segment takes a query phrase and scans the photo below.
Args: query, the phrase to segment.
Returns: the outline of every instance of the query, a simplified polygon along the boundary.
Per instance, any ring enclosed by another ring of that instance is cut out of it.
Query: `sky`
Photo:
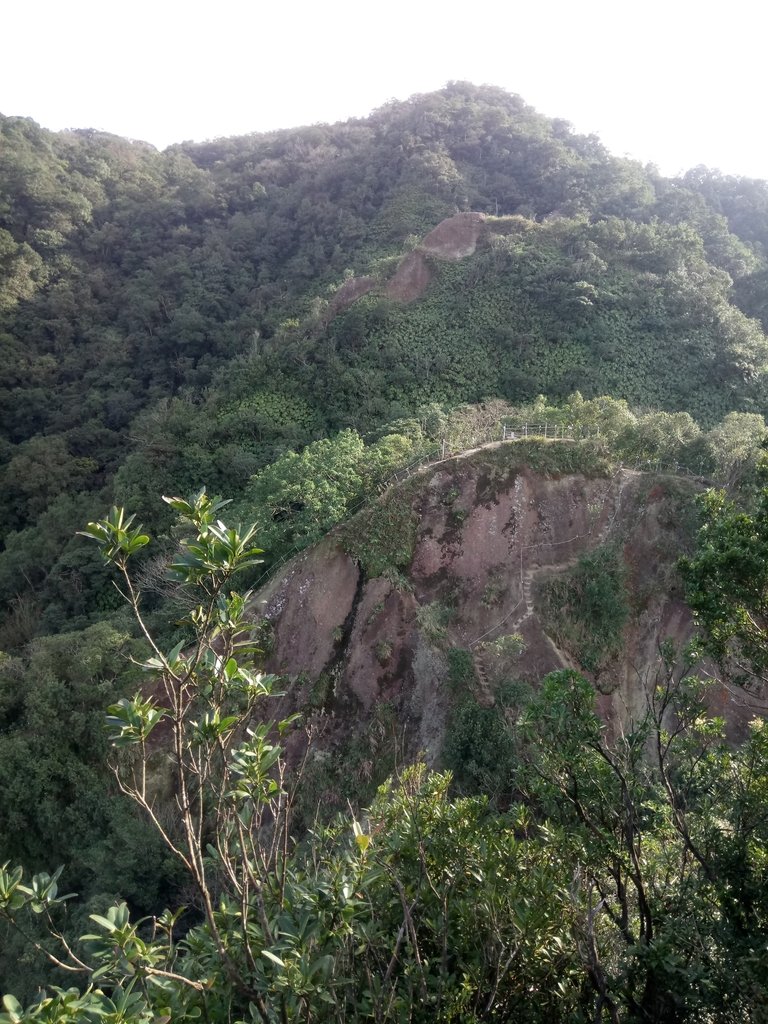
[[[727,5],[688,0],[505,0],[376,0],[74,0],[3,0],[0,11],[4,41],[0,72],[0,112],[31,117],[47,128],[91,127],[150,142],[162,149],[168,144],[363,116],[389,100],[440,88],[450,79],[492,84],[517,93],[546,116],[568,119],[577,131],[597,134],[612,152],[655,164],[666,175],[703,163],[726,173],[768,178],[768,141],[765,137],[766,81],[764,56],[768,8],[757,0],[731,0]]]

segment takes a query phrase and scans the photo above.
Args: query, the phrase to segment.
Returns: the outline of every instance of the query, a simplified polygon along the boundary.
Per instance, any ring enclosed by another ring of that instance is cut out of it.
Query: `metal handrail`
[[[592,431],[572,424],[566,425],[546,422],[502,423],[500,432],[498,427],[472,437],[466,447],[452,449],[447,437],[405,466],[398,469],[378,484],[376,495],[365,495],[346,511],[346,519],[350,518],[364,507],[377,499],[393,486],[400,484],[421,470],[461,457],[467,453],[501,442],[511,442],[539,438],[551,441],[584,440],[601,436],[599,426]],[[677,475],[685,475],[711,486],[718,486],[713,480],[680,464],[658,460],[639,460],[633,463],[619,462],[618,469],[631,469],[641,472],[671,472]],[[255,582],[252,589],[259,589],[287,562],[309,546],[305,545],[296,545],[274,562]]]

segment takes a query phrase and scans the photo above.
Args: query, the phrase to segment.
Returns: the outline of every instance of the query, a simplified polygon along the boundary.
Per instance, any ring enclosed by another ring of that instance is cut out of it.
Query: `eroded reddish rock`
[[[270,671],[290,676],[304,674],[315,680],[332,659],[337,644],[341,639],[345,624],[353,609],[360,576],[359,567],[327,537],[320,544],[298,556],[258,594],[255,600],[261,605],[261,616],[274,626],[274,642],[267,666]]]
[[[482,228],[484,218],[482,214],[469,212],[457,214],[444,220],[426,235],[418,247],[401,260],[396,272],[387,284],[386,293],[389,297],[404,302],[411,302],[423,295],[434,275],[427,258],[454,261],[471,255],[475,252]]]
[[[415,620],[417,606],[413,595],[396,591],[388,580],[376,579],[366,583],[356,614],[347,649],[343,680],[365,709],[369,710],[378,700],[388,700],[398,697],[404,678],[408,675],[416,637]]]
[[[449,687],[448,653],[455,648],[483,652],[482,644],[516,632],[525,640],[525,652],[502,672],[493,673],[493,651],[482,655],[490,688],[506,677],[538,682],[549,671],[566,667],[582,670],[576,652],[558,644],[551,633],[542,599],[548,581],[570,570],[582,555],[611,544],[625,567],[631,608],[619,652],[596,673],[584,672],[597,686],[599,711],[613,731],[643,716],[657,677],[660,641],[667,639],[681,647],[694,635],[692,616],[673,586],[680,539],[668,482],[624,469],[610,477],[575,475],[546,476],[514,465],[512,443],[508,468],[502,450],[495,452],[492,467],[485,451],[426,470],[412,500],[420,518],[411,566],[399,590],[386,578],[363,582],[358,569],[334,544],[332,536],[288,566],[261,596],[276,637],[269,668],[290,675],[306,674],[311,682],[325,672],[335,679],[334,700],[341,713],[366,718],[382,700],[390,703],[407,735],[411,753],[425,749],[436,759],[449,705],[462,697]],[[732,737],[739,736],[759,708],[745,693],[722,687],[713,693],[713,709],[727,716]],[[470,695],[479,696],[469,680]]]

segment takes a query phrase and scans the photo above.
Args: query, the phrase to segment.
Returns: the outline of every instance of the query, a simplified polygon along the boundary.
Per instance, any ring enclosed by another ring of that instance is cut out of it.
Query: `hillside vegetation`
[[[159,495],[227,494],[233,519],[255,523],[266,564],[246,567],[237,585],[253,584],[264,570],[316,543],[335,527],[363,586],[381,579],[406,601],[418,522],[417,484],[389,487],[417,462],[453,455],[498,437],[502,423],[543,422],[569,432],[559,455],[531,444],[532,472],[614,474],[619,464],[684,473],[728,487],[740,510],[756,507],[768,395],[768,184],[697,168],[675,180],[621,158],[499,89],[454,82],[439,92],[389,104],[362,120],[156,149],[90,129],[51,134],[28,119],[0,117],[0,819],[0,856],[36,872],[66,862],[68,885],[84,897],[68,923],[72,933],[122,898],[138,916],[193,899],[181,935],[206,917],[178,860],[130,803],[118,801],[101,720],[103,709],[141,686],[145,643],[98,550],[77,532],[115,503],[137,514],[156,540],[133,557],[145,626],[164,651],[189,638],[190,593],[166,575],[191,526]],[[599,891],[586,881],[567,936],[553,928],[560,911],[544,899],[526,942],[544,941],[550,966],[540,976],[523,953],[521,979],[495,1017],[481,1010],[496,980],[462,946],[462,969],[441,959],[435,999],[455,999],[448,1020],[539,1019],[740,1020],[761,971],[749,958],[746,933],[765,926],[749,892],[734,900],[707,872],[733,879],[742,864],[756,892],[762,882],[748,822],[736,821],[729,839],[707,833],[708,821],[730,816],[739,787],[750,815],[760,799],[749,764],[762,764],[764,741],[757,732],[744,754],[722,753],[713,727],[702,769],[683,741],[675,770],[694,789],[723,763],[731,781],[690,807],[705,854],[679,823],[680,799],[662,765],[637,776],[632,802],[658,855],[648,870],[660,907],[685,907],[690,884],[721,916],[692,915],[686,927],[702,970],[663,931],[664,970],[646,972],[630,947],[659,948],[627,922],[600,936],[611,983],[587,956]],[[494,868],[490,850],[506,848],[566,900],[575,805],[559,803],[561,716],[574,715],[586,745],[599,729],[591,699],[571,675],[555,678],[542,698],[523,690],[513,642],[493,655],[512,666],[497,683],[498,708],[463,705],[447,759],[470,802],[453,802],[446,780],[420,770],[379,798],[370,818],[408,845],[420,816],[472,834],[466,870],[484,876]],[[609,604],[624,584],[616,548],[587,553],[561,580],[540,581],[552,633],[584,671],[609,671],[636,608]],[[400,727],[384,699],[365,723],[351,723],[346,759],[333,778],[385,774],[396,765]],[[35,912],[24,941],[0,922],[0,987],[31,998],[42,979],[64,981],[31,950],[30,938],[48,942]],[[580,834],[581,858],[596,857],[602,882],[632,850],[633,809],[613,847]],[[518,797],[563,843],[517,847],[527,826],[494,816]],[[449,599],[439,590],[418,611],[418,629],[428,639],[451,637]],[[453,700],[478,670],[454,636],[440,667]],[[447,254],[429,242],[436,228],[459,213],[472,223],[472,243]],[[732,940],[741,951],[742,996],[730,1007],[721,957]],[[329,671],[299,680],[312,710],[322,712],[337,681]],[[412,966],[387,989],[402,1020],[418,996]],[[330,832],[318,884],[333,889],[347,855]],[[380,967],[390,932],[363,923],[368,968]],[[620,753],[634,769],[653,729],[660,737],[668,723],[657,715]],[[518,715],[550,737],[547,749],[511,738],[509,723]],[[700,740],[693,695],[683,686],[680,709],[692,750]],[[525,898],[469,888],[456,909],[465,930],[475,900]],[[466,513],[449,488],[442,498],[448,532],[460,536]],[[479,616],[496,614],[504,580],[485,580]],[[372,998],[359,978],[338,1001],[340,1015]],[[304,1004],[283,1002],[279,1013],[322,1013],[321,984]],[[595,795],[597,815],[613,822],[609,796],[620,780],[613,768],[609,786]],[[672,552],[652,584],[681,591]],[[593,745],[574,770],[591,779],[606,751]],[[153,763],[158,799],[172,802],[172,774]],[[687,977],[683,1002],[666,999],[677,970]],[[494,955],[509,956],[515,937],[494,933]],[[384,635],[371,655],[382,669],[393,655]],[[343,658],[353,617],[329,641]],[[322,962],[328,978],[352,969],[344,959]],[[542,998],[540,1016],[519,1007],[534,990]],[[682,880],[666,905],[663,881],[676,872]],[[490,455],[489,505],[497,501],[494,455]],[[238,1012],[268,1020],[239,993]],[[676,852],[664,864],[655,827]],[[395,847],[382,852],[385,875],[399,856]],[[658,924],[647,906],[637,913],[652,933]],[[299,851],[291,868],[300,878],[308,865]],[[568,990],[559,1004],[551,988],[559,977]],[[402,909],[399,895],[387,904],[392,923]],[[268,657],[272,638],[264,627],[257,638]],[[448,927],[430,921],[430,944]],[[262,971],[259,984],[290,984]],[[298,814],[310,824],[309,797]]]
[[[451,795],[452,776],[412,764],[380,788],[370,807],[292,833],[296,800],[323,770],[326,751],[306,744],[283,702],[271,721],[277,678],[254,670],[249,605],[231,586],[236,574],[254,564],[254,530],[227,527],[218,519],[224,504],[201,493],[192,500],[167,499],[187,531],[169,571],[194,600],[185,620],[187,643],[163,649],[146,628],[131,562],[151,541],[120,509],[85,530],[122,582],[126,601],[150,644],[145,690],[109,705],[107,719],[120,791],[141,809],[192,900],[140,921],[120,899],[91,898],[88,933],[66,940],[59,928],[72,893],[60,894],[60,870],[27,876],[21,867],[0,866],[0,917],[12,936],[47,952],[57,969],[73,972],[82,985],[54,986],[51,978],[27,1008],[6,994],[2,1024],[180,1021],[241,1019],[272,1024],[298,1018],[321,1021],[517,1021],[760,1022],[765,1005],[766,873],[768,750],[762,721],[736,748],[725,742],[724,725],[706,705],[712,682],[693,673],[698,655],[662,643],[644,711],[612,737],[598,715],[594,686],[572,668],[551,672],[534,688],[508,681],[497,709],[464,702],[448,757],[459,767],[465,796]],[[764,550],[768,533],[768,487],[750,515],[710,493],[702,544],[683,569],[708,630],[703,639],[712,655],[719,645],[756,673],[766,662]],[[370,750],[379,763],[347,761],[347,773],[368,778],[388,753],[383,702]],[[420,621],[426,635],[438,643],[444,624],[434,614]],[[466,678],[467,658],[452,658],[453,686]],[[570,442],[550,441],[555,465]]]
[[[732,410],[765,412],[768,348],[759,316],[768,240],[768,195],[764,184],[697,170],[677,181],[608,154],[596,139],[578,136],[502,91],[456,83],[437,93],[388,105],[364,120],[170,148],[165,152],[90,130],[52,134],[21,118],[3,118],[0,166],[0,289],[2,513],[9,553],[0,556],[0,597],[12,611],[3,645],[92,621],[112,601],[101,571],[72,536],[82,521],[118,499],[166,530],[171,520],[156,518],[155,494],[207,488],[237,497],[254,474],[283,453],[347,426],[364,433],[435,402],[449,406],[496,396],[518,403],[542,393],[561,399],[578,388],[587,398],[604,393],[649,407],[690,412],[707,427]],[[460,209],[488,216],[475,255],[434,265],[433,281],[420,299],[405,305],[387,297],[385,286],[401,259],[427,232]],[[343,282],[368,276],[379,284],[371,293],[343,310],[333,300]]]

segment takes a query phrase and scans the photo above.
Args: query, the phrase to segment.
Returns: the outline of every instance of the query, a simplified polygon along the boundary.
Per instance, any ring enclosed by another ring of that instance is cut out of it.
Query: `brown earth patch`
[[[443,221],[428,233],[417,248],[402,259],[394,275],[387,285],[386,295],[401,302],[411,302],[423,295],[435,274],[427,261],[427,256],[446,261],[455,261],[473,254],[482,230],[484,216],[479,213],[468,212],[458,214]]]
[[[406,303],[411,302],[423,295],[434,276],[423,253],[418,250],[414,250],[402,259],[395,273],[388,283],[386,289],[387,297]]]
[[[480,235],[484,219],[483,214],[474,212],[463,212],[444,220],[425,236],[419,248],[423,251],[439,259],[454,261],[474,254]]]
[[[444,682],[449,671],[447,661],[443,653],[419,638],[412,662],[412,687],[405,709],[410,734],[414,737],[413,748],[415,753],[424,757],[428,764],[432,765],[439,760],[451,705],[450,696]]]
[[[347,651],[348,655],[342,682],[358,699],[367,712],[378,700],[396,700],[411,663],[416,605],[412,595],[399,593],[387,580],[380,578],[366,583],[356,613]]]
[[[364,295],[371,291],[377,284],[375,277],[366,276],[358,278],[351,278],[343,282],[330,301],[325,319],[329,320],[340,312],[347,308]]]

